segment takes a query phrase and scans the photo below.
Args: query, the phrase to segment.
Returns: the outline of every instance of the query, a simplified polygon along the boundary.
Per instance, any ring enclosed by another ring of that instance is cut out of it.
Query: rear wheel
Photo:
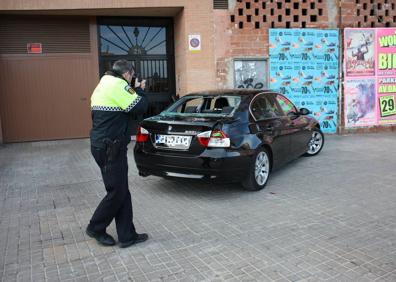
[[[244,182],[242,183],[245,189],[249,191],[256,191],[260,190],[264,188],[269,178],[271,165],[270,160],[270,156],[266,148],[260,148],[256,153],[253,159],[249,169],[248,175]]]
[[[316,128],[312,131],[312,133],[311,138],[308,144],[308,149],[305,155],[306,156],[314,156],[318,154],[322,150],[324,143],[324,136],[320,129]]]

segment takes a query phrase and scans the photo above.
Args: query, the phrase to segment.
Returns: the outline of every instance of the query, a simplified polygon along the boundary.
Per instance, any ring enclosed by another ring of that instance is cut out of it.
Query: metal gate
[[[146,116],[151,116],[159,113],[171,103],[175,94],[175,76],[174,59],[173,36],[173,24],[172,19],[142,18],[98,18],[99,50],[100,74],[103,75],[106,71],[110,69],[113,62],[120,59],[124,59],[132,62],[135,67],[137,76],[146,80],[146,92],[150,102],[149,111]]]

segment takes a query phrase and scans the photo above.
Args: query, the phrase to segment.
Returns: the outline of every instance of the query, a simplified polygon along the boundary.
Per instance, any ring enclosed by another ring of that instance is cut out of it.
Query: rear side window
[[[266,95],[259,95],[254,98],[250,106],[250,111],[255,120],[260,120],[279,117],[283,115],[281,110],[275,101],[270,97]]]
[[[187,96],[183,97],[172,105],[168,109],[161,113],[163,115],[183,115],[206,116],[228,116],[233,114],[234,110],[238,108],[242,97],[236,96],[227,96],[217,95],[215,96]]]
[[[297,110],[293,103],[285,97],[281,95],[277,94],[276,97],[277,101],[285,114],[286,115],[287,115],[292,112],[298,113],[297,112]]]

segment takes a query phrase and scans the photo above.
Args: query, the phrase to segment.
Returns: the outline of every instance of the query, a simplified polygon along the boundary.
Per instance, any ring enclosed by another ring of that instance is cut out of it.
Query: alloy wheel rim
[[[265,152],[261,152],[257,155],[255,163],[255,179],[257,184],[261,186],[265,184],[268,178],[269,172],[269,160],[267,155]]]
[[[308,145],[309,146],[308,153],[309,154],[314,154],[318,152],[321,148],[323,144],[323,138],[321,134],[319,132],[315,131],[314,131]]]

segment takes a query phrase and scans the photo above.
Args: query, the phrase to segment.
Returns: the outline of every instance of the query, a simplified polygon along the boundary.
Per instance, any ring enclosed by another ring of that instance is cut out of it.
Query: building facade
[[[268,33],[269,28],[324,28],[365,27],[390,27],[396,25],[396,0],[390,0],[284,0],[280,1],[272,0],[138,0],[134,1],[122,0],[107,1],[95,0],[80,1],[46,0],[2,0],[0,4],[0,141],[11,142],[87,137],[91,125],[89,105],[89,98],[100,77],[115,60],[123,58],[133,62],[139,76],[147,79],[147,91],[151,101],[150,114],[158,113],[178,96],[195,91],[218,88],[268,87],[268,58],[269,54]],[[260,70],[252,74],[247,67],[253,64]],[[364,130],[378,130],[372,127]],[[339,128],[344,129],[341,121]]]

